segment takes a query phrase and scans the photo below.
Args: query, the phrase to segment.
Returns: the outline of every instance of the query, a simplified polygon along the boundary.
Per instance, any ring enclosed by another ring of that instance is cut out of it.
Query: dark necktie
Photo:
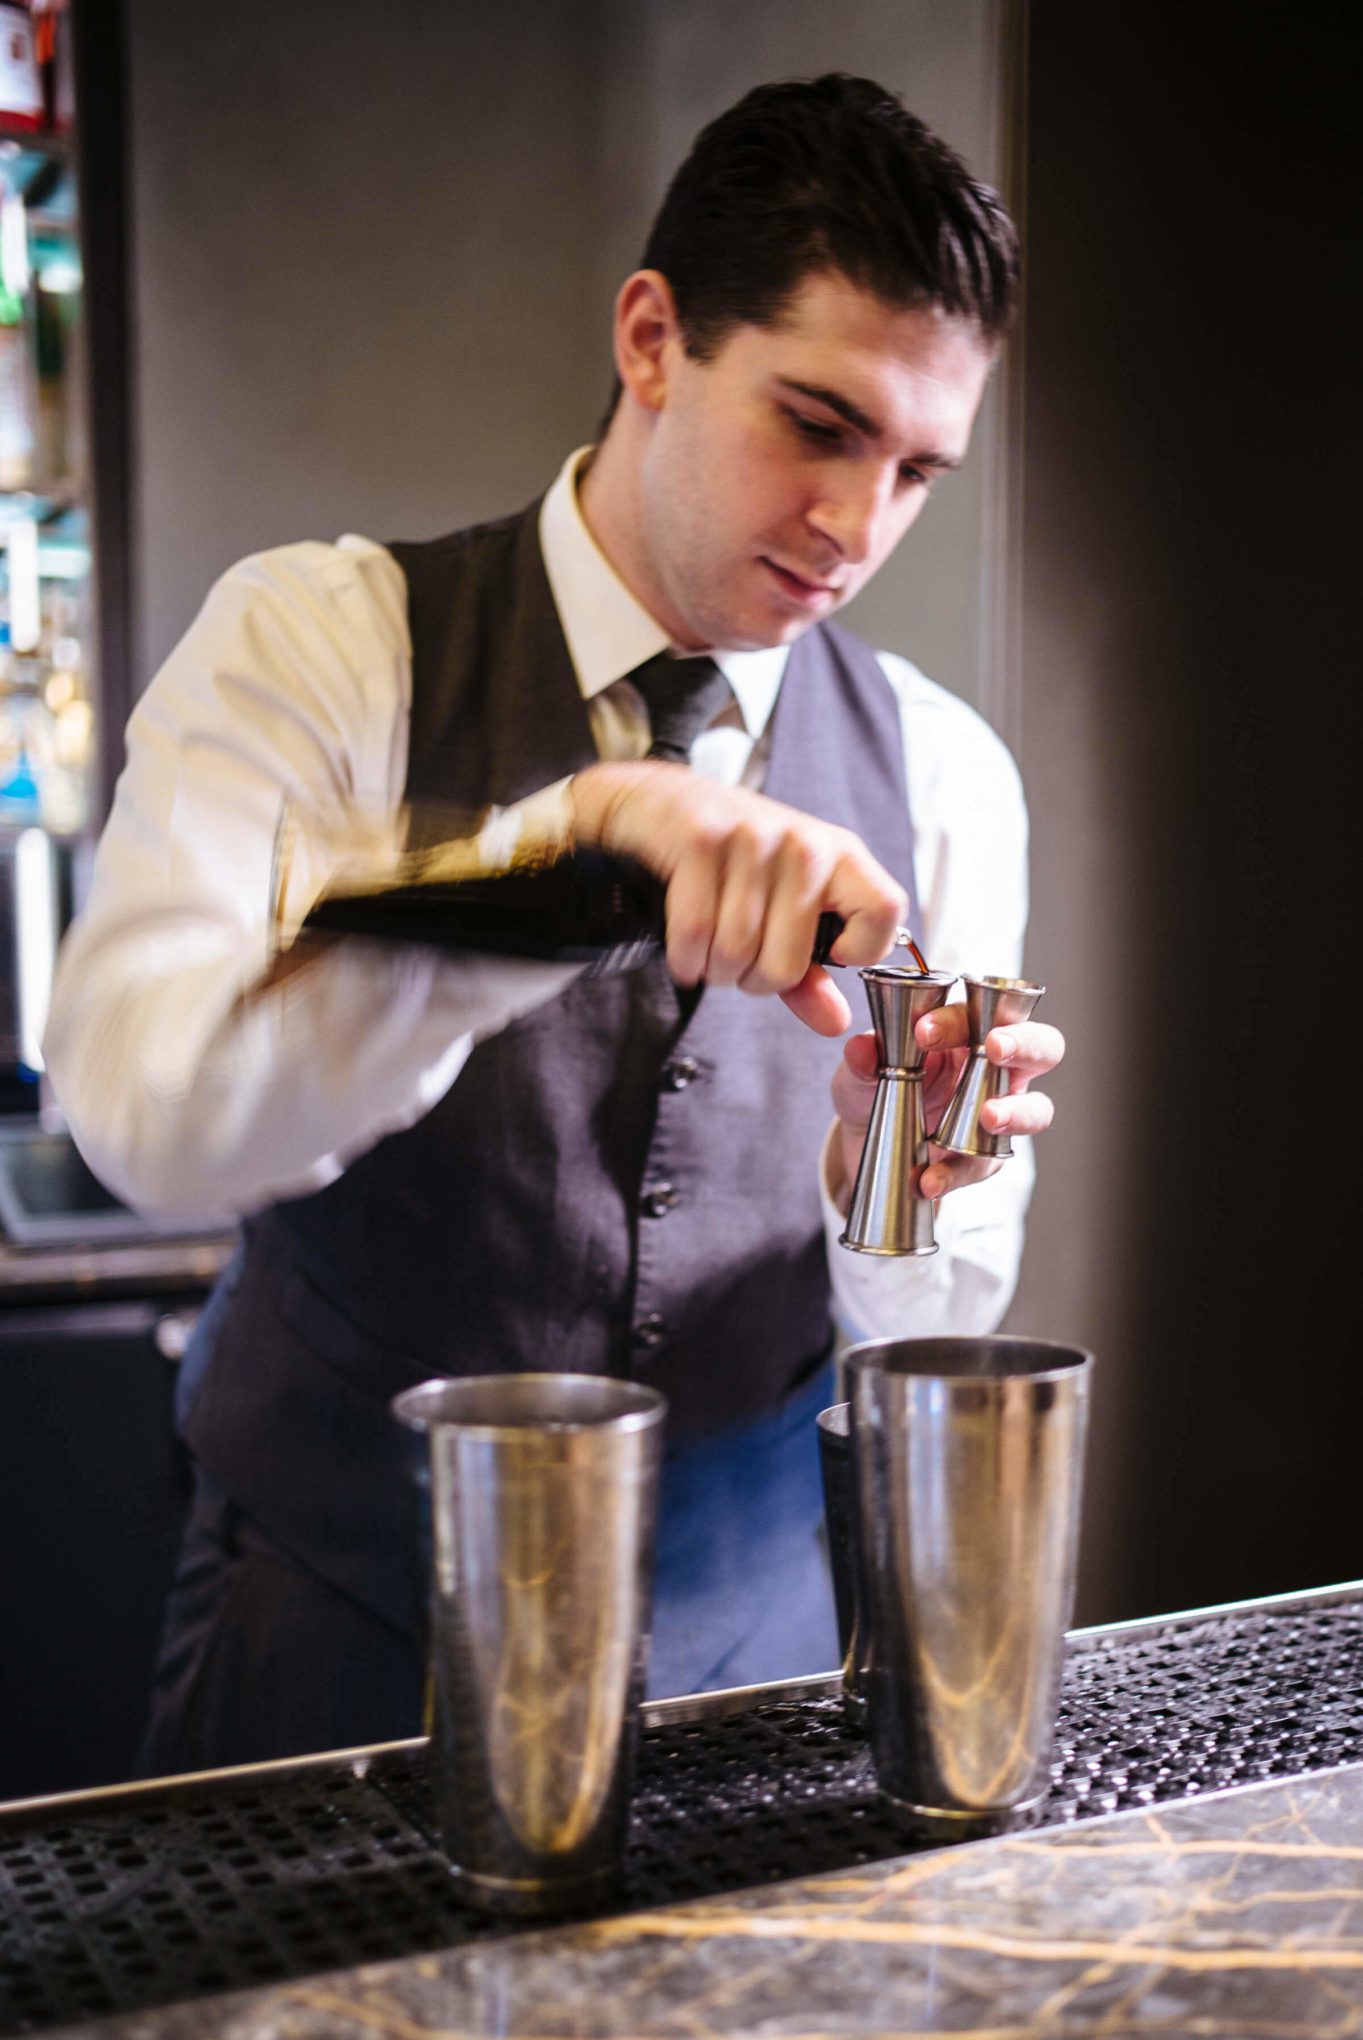
[[[676,658],[664,651],[625,676],[643,698],[648,711],[651,739],[647,757],[688,763],[692,743],[732,697],[728,681],[713,660],[705,656]]]

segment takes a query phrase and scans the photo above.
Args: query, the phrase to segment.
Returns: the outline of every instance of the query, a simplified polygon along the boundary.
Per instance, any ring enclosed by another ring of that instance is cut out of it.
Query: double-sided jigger
[[[1007,1094],[1009,1082],[1008,1068],[989,1062],[984,1047],[990,1030],[1027,1021],[1046,988],[1021,979],[964,976],[970,1050],[946,1110],[932,1138],[934,1145],[949,1151],[978,1157],[1007,1159],[1013,1152],[1007,1132],[989,1133],[980,1123],[980,1113],[988,1101]]]
[[[877,1089],[841,1244],[856,1251],[887,1256],[926,1255],[936,1252],[932,1203],[918,1194],[919,1177],[929,1160],[922,1104],[924,1052],[914,1040],[917,1022],[944,1002],[956,978],[940,972],[921,973],[889,963],[862,969],[879,1057]]]

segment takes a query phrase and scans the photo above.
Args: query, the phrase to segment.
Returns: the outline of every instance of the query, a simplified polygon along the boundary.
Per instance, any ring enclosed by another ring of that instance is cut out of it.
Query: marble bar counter
[[[117,2040],[443,2034],[813,2035],[893,2033],[1220,2035],[1242,2040],[1363,2035],[1363,1582],[1072,1634],[1067,1648],[1051,1781],[1036,1829],[979,1843],[917,1850],[877,1791],[864,1736],[846,1717],[835,1677],[647,1704],[622,1887],[608,1917],[534,1932],[483,1919],[461,1903],[435,1835],[431,1749],[423,1740],[0,1806],[0,2035],[60,2031]]]
[[[560,2035],[699,2040],[738,2034],[804,2040],[819,2036],[924,2034],[1019,2040],[1026,2036],[1226,2036],[1226,2040],[1340,2040],[1363,2031],[1363,1765],[1058,1829],[986,1841],[736,1895],[506,1939],[65,2030],[103,2040],[407,2040],[419,2035],[541,2040]]]

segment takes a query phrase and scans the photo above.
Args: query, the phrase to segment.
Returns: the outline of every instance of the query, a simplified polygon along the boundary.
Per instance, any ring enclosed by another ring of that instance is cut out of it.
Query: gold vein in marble
[[[1306,1859],[1317,1861],[1325,1859],[1363,1862],[1363,1846],[1298,1843],[1270,1843],[1239,1837],[1217,1840],[1161,1841],[1147,1842],[1075,1843],[1061,1837],[1048,1845],[1063,1852],[1065,1858],[1088,1855],[1109,1858],[1143,1855],[1177,1855],[1181,1857],[1200,1854],[1212,1854]],[[1006,1840],[997,1845],[1003,1851],[1016,1850],[1039,1855],[1046,1849],[1046,1844],[1010,1842]]]
[[[1087,2028],[1096,2037],[1106,2030],[1120,2034],[1123,2040],[1159,2040],[1159,2036],[1176,2036],[1182,2040],[1285,2040],[1354,2040],[1363,2028],[1363,2012],[1353,2006],[1336,2022],[1323,2027],[1319,2021],[1222,2019],[1214,2015],[1195,2015],[1191,2023],[1186,2010],[1166,2016],[1132,2017],[1116,2005]],[[285,1994],[286,2002],[380,2036],[380,2040],[488,2040],[488,2027],[419,2023],[393,2007],[363,2004],[325,1991],[296,1988]],[[1043,2040],[1048,2025],[1039,2007],[1037,2015],[1019,2024],[940,2028],[879,2028],[877,2040],[936,2040]],[[505,2032],[516,2040],[564,2040],[565,2027],[537,2034],[518,2024]],[[780,2040],[831,2040],[828,2027],[801,2033],[785,2032]],[[648,2040],[647,2027],[641,2023],[631,2040]],[[696,2040],[703,2040],[711,2029],[696,2023]],[[675,2009],[668,2017],[668,2031],[675,2036]],[[284,2040],[284,2031],[269,2029]]]
[[[1039,1939],[953,1925],[948,1922],[875,1921],[849,1913],[834,1917],[775,1912],[754,1917],[737,1910],[714,1910],[698,1918],[680,1913],[659,1912],[602,1923],[585,1931],[585,1945],[616,1945],[639,1937],[696,1940],[719,1938],[780,1939],[913,1947],[950,1947],[1026,1961],[1081,1961],[1110,1963],[1115,1967],[1155,1965],[1195,1973],[1236,1970],[1299,1971],[1306,1969],[1363,1970],[1363,1947],[1266,1949],[1240,1944],[1233,1948],[1198,1950],[1172,1945],[1097,1940]]]

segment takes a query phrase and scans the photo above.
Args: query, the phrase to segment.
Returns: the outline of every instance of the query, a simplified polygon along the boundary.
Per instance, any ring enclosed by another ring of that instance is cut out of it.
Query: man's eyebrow
[[[877,441],[882,436],[880,426],[850,400],[837,391],[824,386],[810,384],[791,378],[779,377],[778,381],[785,388],[822,404],[867,437]]]
[[[793,378],[779,377],[777,381],[781,387],[802,395],[821,404],[841,418],[868,439],[878,441],[883,435],[880,427],[854,403],[839,392],[825,386],[810,384]],[[956,457],[930,451],[911,456],[912,464],[942,471],[954,471],[962,465]]]

